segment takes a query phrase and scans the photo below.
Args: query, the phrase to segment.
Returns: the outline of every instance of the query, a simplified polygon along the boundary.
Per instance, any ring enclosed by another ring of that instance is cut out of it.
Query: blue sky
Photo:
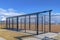
[[[52,9],[54,14],[55,13],[58,14],[56,13],[60,14],[60,0],[0,0],[0,19],[5,20],[7,16],[12,16],[17,15],[21,14],[19,15],[26,14],[34,12],[38,12],[39,11]]]
[[[29,13],[38,11],[51,9],[55,12],[60,12],[60,0],[0,0],[0,8],[6,9],[6,10],[10,8],[12,8],[18,11],[18,12],[22,12]]]

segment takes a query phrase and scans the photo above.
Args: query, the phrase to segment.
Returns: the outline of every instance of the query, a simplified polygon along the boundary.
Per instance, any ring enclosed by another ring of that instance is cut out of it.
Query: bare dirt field
[[[27,34],[20,32],[12,31],[10,30],[0,29],[0,37],[1,37],[7,40],[21,40],[15,37],[19,37],[19,35],[21,38],[22,40],[23,37],[20,36],[22,36],[26,36],[31,34]]]
[[[60,32],[60,24],[52,24],[51,27],[51,32]],[[36,28],[37,28],[35,24],[30,24],[30,30],[36,30]],[[50,25],[46,24],[48,25],[44,25],[44,31],[45,30],[47,33],[49,31],[49,27],[48,26]],[[42,28],[43,25],[41,24],[37,25],[39,26],[38,29],[39,31],[43,31],[43,26]],[[19,29],[24,29],[25,28],[24,24],[19,24]],[[0,28],[6,28],[6,25],[4,24],[1,25],[0,23]],[[26,24],[26,30],[29,30],[29,24]],[[17,28],[16,23],[15,25],[14,23],[13,28]],[[12,28],[12,24],[10,24],[10,28]]]
[[[21,36],[25,36],[27,34],[20,32],[19,32],[8,30],[5,31],[5,30],[6,29],[1,29],[2,28],[6,28],[6,25],[4,24],[1,25],[0,23],[0,29],[3,30],[4,30],[4,31],[0,31],[0,37],[2,37],[6,39],[7,40],[17,40],[19,39],[13,37]],[[60,24],[52,24],[51,27],[51,32],[60,32]],[[32,24],[30,26],[30,30],[35,30],[36,29],[36,25]],[[42,27],[43,29],[42,24],[39,24],[39,26],[38,30],[41,31],[42,31]],[[49,28],[47,27],[50,25],[45,25],[45,31],[48,31]],[[23,23],[21,28],[20,26],[21,26],[19,23],[19,29],[22,28],[20,29],[24,29],[24,25]],[[26,29],[29,29],[29,24],[26,24]],[[59,37],[60,33],[59,35],[54,38],[58,38],[59,40],[60,36]],[[13,27],[16,28],[16,23]],[[9,28],[13,28],[12,27],[11,23],[10,25],[11,27]],[[29,35],[28,33],[27,35]]]

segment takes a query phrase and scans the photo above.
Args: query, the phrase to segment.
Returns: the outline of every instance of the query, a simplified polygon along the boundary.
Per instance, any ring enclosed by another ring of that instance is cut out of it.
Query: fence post
[[[53,10],[50,10],[49,13],[49,32],[51,32],[51,11]]]
[[[45,25],[45,14],[43,17],[43,32],[44,34],[46,32],[45,28],[46,30]]]
[[[6,19],[6,29],[7,27],[7,17]]]
[[[9,19],[9,30],[10,28],[10,17]]]
[[[13,22],[14,24],[13,20],[13,16],[12,19],[12,30],[13,28]]]
[[[22,17],[20,20],[20,28],[22,31]]]
[[[43,19],[43,15],[42,18],[42,32],[44,32],[43,27],[44,29],[43,21],[44,23]]]
[[[24,27],[26,33],[26,15],[24,21]]]
[[[18,15],[17,17],[17,32],[18,30]]]
[[[30,14],[29,16],[29,31],[30,29]]]
[[[38,14],[36,14],[37,16],[37,26],[36,24],[37,30],[37,36],[39,34],[38,27],[38,21],[39,23],[38,16],[39,18]]]

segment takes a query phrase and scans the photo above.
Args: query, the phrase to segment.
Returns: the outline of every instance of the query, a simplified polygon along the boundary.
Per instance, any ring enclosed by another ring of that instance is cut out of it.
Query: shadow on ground
[[[25,35],[27,36],[23,36],[13,37],[16,38],[19,40],[24,40],[21,38],[25,38],[28,37],[26,38],[30,37],[29,38],[34,36],[36,35]],[[44,40],[57,40],[57,39],[46,37],[42,38],[43,39],[39,38],[36,39]],[[28,38],[27,40],[29,40]],[[35,36],[35,38],[36,38],[36,37]]]
[[[37,34],[33,34],[29,35],[19,36],[13,37],[19,40],[23,40],[23,38],[25,38],[30,37],[28,38],[33,37]],[[44,40],[58,40],[56,39],[46,37],[42,38],[43,39],[39,38],[36,39]],[[14,29],[10,28],[6,30],[18,31],[17,30],[15,27]],[[21,31],[20,29],[18,32]],[[2,28],[5,29],[7,28]],[[41,35],[40,33],[39,35]]]
[[[32,37],[36,35],[34,34],[35,35],[31,35],[19,36],[13,38],[17,38],[19,40],[24,40],[21,38]]]

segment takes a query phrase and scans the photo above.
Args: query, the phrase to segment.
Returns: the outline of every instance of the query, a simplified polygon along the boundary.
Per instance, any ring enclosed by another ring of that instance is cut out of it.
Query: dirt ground
[[[21,32],[11,31],[12,30],[1,29],[1,28],[5,28],[7,26],[4,24],[1,25],[0,23],[0,29],[0,30],[4,30],[2,31],[0,31],[0,37],[2,37],[6,39],[7,40],[19,40],[16,38],[15,37],[27,35]],[[60,32],[60,24],[52,24],[51,27],[51,32]],[[30,26],[31,26],[30,30],[35,30],[36,29],[36,25],[32,24]],[[37,30],[42,31],[43,26],[42,28],[42,26],[44,25],[40,24],[39,25],[39,29]],[[49,28],[47,27],[50,25],[45,25],[45,31],[48,31]],[[24,25],[23,23],[21,28],[20,26],[21,26],[19,23],[19,29],[22,28],[20,29],[24,29]],[[60,39],[60,34],[54,38],[59,39]],[[29,26],[27,23],[26,28],[27,29],[29,29]],[[16,28],[16,23],[13,27]],[[12,28],[12,25],[10,25],[11,27]]]
[[[51,32],[60,32],[60,24],[52,24],[51,27]],[[30,24],[30,30],[36,30],[37,28],[35,24]],[[50,25],[46,24],[48,25],[44,25],[44,29],[47,33],[49,31],[49,27],[48,26]],[[41,24],[37,25],[39,26],[38,29],[39,31],[43,31],[43,25]],[[24,24],[19,24],[19,29],[24,29],[25,28]],[[6,28],[6,25],[4,24],[1,25],[0,23],[0,28]],[[29,24],[26,24],[26,29],[29,30]],[[17,28],[16,23],[15,25],[14,23],[13,28]],[[10,28],[12,28],[12,24],[10,24]]]
[[[17,37],[21,37],[21,39],[24,38],[20,36],[26,36],[31,34],[27,34],[20,32],[12,31],[10,30],[0,29],[0,37],[1,37],[7,40],[21,40],[16,38]],[[30,35],[30,37],[31,37],[31,36]]]
[[[60,34],[59,34],[53,38],[56,38],[54,39],[60,40]]]

